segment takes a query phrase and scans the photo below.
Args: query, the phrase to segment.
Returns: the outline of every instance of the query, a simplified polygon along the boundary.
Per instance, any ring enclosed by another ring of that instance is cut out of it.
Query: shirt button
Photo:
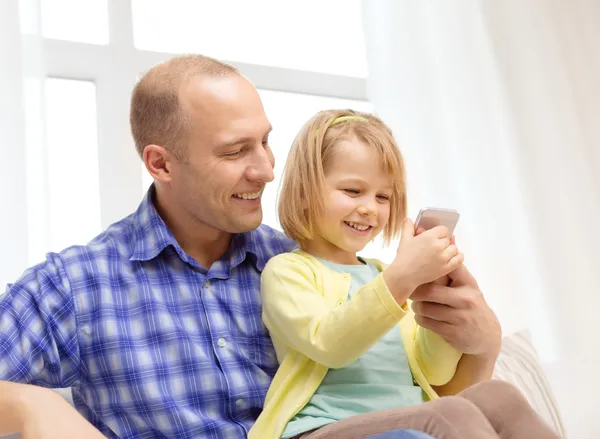
[[[226,346],[227,344],[227,342],[225,338],[219,338],[217,342],[218,346],[222,348]]]
[[[239,399],[237,400],[236,401],[236,406],[240,407],[244,404],[244,400],[243,399]]]
[[[208,279],[204,284],[204,286],[207,290],[208,289],[211,287],[211,283]]]
[[[337,304],[337,306],[339,306],[343,305],[344,301],[342,299],[338,299]]]

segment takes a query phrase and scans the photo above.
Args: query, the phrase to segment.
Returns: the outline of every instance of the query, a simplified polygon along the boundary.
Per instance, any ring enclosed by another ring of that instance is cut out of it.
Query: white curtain
[[[600,304],[600,289],[596,274],[600,264],[600,4],[594,0],[544,0],[491,2],[470,0],[415,2],[404,0],[363,1],[369,68],[368,95],[376,110],[393,128],[407,160],[411,214],[426,205],[456,208],[462,213],[456,238],[469,266],[501,321],[506,334],[525,327],[530,329],[554,388],[571,437],[596,437],[600,424],[594,408],[600,386],[594,378],[600,363],[597,336],[597,314]]]

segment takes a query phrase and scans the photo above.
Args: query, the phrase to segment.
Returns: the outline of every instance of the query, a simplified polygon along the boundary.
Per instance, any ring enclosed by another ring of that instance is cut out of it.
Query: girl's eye
[[[378,195],[378,198],[382,200],[388,201],[390,197],[386,195]]]
[[[345,189],[344,191],[347,193],[352,194],[354,195],[359,194],[359,190],[355,189]]]

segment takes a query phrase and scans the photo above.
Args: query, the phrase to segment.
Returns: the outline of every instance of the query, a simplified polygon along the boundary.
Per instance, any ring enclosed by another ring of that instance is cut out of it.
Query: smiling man
[[[88,245],[68,248],[25,272],[0,299],[0,381],[0,434],[21,430],[26,438],[91,438],[105,436],[112,438],[244,438],[261,411],[269,384],[278,366],[271,341],[261,321],[260,274],[269,257],[293,249],[294,243],[262,223],[261,192],[273,178],[274,158],[268,142],[270,125],[255,87],[232,66],[201,55],[176,57],[150,70],[134,88],[131,104],[131,128],[137,149],[155,182],[135,213],[109,227]],[[78,414],[56,394],[43,388],[71,387]]]
[[[0,312],[0,379],[49,387],[72,387],[75,407],[107,437],[243,438],[263,406],[263,400],[277,365],[269,335],[261,324],[260,273],[269,257],[291,249],[294,244],[279,233],[262,224],[261,192],[273,176],[274,157],[267,140],[271,129],[256,88],[232,67],[203,56],[182,56],[150,69],[132,92],[130,123],[136,147],[155,183],[135,213],[112,226],[86,246],[69,248],[30,270],[1,297]],[[42,393],[43,389],[0,383],[0,395],[20,394],[14,401],[60,406],[54,394]],[[22,428],[0,424],[0,433]],[[27,410],[28,422],[40,421]]]

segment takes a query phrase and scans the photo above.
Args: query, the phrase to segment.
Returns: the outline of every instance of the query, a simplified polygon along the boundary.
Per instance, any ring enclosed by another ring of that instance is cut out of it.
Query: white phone
[[[456,210],[430,207],[427,207],[420,210],[415,222],[415,231],[422,227],[427,230],[440,225],[447,227],[449,231],[449,239],[453,234],[460,216]]]

